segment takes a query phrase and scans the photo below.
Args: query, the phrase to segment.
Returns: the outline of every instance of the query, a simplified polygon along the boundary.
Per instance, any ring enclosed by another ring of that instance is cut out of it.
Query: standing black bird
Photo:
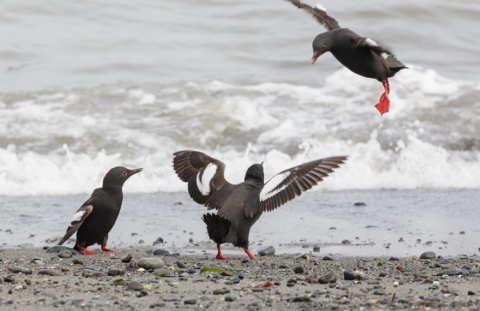
[[[216,259],[227,259],[231,257],[222,256],[220,246],[224,243],[231,243],[235,246],[242,247],[251,259],[256,259],[248,248],[250,229],[265,211],[271,211],[300,195],[304,191],[310,189],[324,178],[347,159],[343,156],[327,158],[313,161],[282,171],[264,184],[263,164],[255,164],[249,167],[246,173],[244,182],[236,185],[230,184],[224,177],[225,164],[220,161],[200,152],[188,150],[174,153],[173,168],[181,180],[188,183],[188,191],[191,197],[196,202],[204,205],[209,209],[218,209],[217,215],[208,213],[203,216],[203,220],[206,224],[209,237],[217,244],[218,253]]]
[[[390,100],[388,96],[390,92],[390,88],[388,78],[392,77],[400,70],[406,68],[388,49],[380,46],[370,38],[365,38],[346,28],[341,28],[336,20],[328,15],[325,8],[320,5],[312,7],[297,0],[288,0],[297,7],[309,11],[328,31],[318,35],[313,42],[313,50],[312,65],[318,57],[326,52],[330,51],[339,62],[355,73],[368,78],[373,78],[383,83],[384,88],[384,92],[380,98],[379,103],[375,106],[382,115],[390,110]],[[384,53],[388,55],[386,59],[381,55]]]
[[[74,215],[70,225],[67,229],[65,236],[60,241],[57,245],[61,245],[77,231],[77,236],[74,249],[83,251],[85,255],[98,254],[93,251],[87,250],[87,247],[96,243],[101,245],[101,249],[105,252],[114,252],[113,250],[106,248],[108,238],[108,234],[113,227],[119,214],[121,208],[123,197],[122,187],[125,181],[133,175],[142,171],[142,168],[138,169],[130,170],[124,167],[116,167],[109,170],[103,180],[103,184],[102,188],[96,188],[91,196],[77,211]]]

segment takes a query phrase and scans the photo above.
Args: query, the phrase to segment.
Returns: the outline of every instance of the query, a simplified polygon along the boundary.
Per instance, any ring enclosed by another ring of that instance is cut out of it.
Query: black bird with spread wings
[[[201,152],[187,150],[174,153],[173,167],[179,178],[183,181],[188,183],[188,192],[194,201],[207,207],[208,210],[217,209],[217,214],[208,213],[203,216],[203,220],[206,224],[209,237],[217,244],[218,253],[216,259],[227,259],[231,257],[222,256],[220,246],[224,243],[232,243],[237,247],[242,247],[251,259],[256,259],[249,249],[249,233],[251,228],[264,212],[273,210],[298,196],[303,192],[315,186],[342,164],[346,160],[345,156],[326,158],[309,162],[280,172],[264,184],[263,164],[254,164],[247,169],[244,182],[236,185],[231,184],[224,178],[225,164]]]
[[[365,38],[346,28],[341,28],[336,20],[327,14],[326,9],[320,5],[313,7],[298,0],[287,0],[296,6],[309,12],[325,27],[327,31],[318,35],[313,42],[313,51],[312,64],[324,53],[330,51],[338,61],[353,72],[362,76],[369,78],[373,78],[381,82],[384,87],[384,92],[375,106],[382,115],[390,110],[390,100],[388,96],[390,92],[390,88],[388,78],[392,77],[400,70],[406,68],[388,49],[380,46],[370,38]],[[382,55],[384,54],[388,55],[386,59]]]
[[[110,169],[103,180],[103,184],[102,188],[96,188],[91,196],[77,211],[74,215],[65,235],[57,245],[61,245],[67,240],[77,231],[77,235],[74,249],[83,251],[86,256],[97,253],[86,248],[96,243],[101,245],[101,249],[105,252],[114,252],[113,250],[106,248],[108,238],[108,234],[113,227],[119,214],[121,208],[123,197],[122,187],[125,181],[133,175],[142,171],[142,168],[138,169],[130,170],[124,167],[117,167]]]

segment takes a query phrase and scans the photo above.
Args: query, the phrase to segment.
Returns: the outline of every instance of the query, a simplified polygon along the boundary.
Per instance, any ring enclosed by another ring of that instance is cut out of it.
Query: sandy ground
[[[407,258],[382,257],[377,258],[355,257],[338,257],[303,255],[276,255],[261,257],[255,261],[250,261],[247,256],[238,255],[227,261],[216,260],[209,255],[181,256],[174,254],[163,256],[153,255],[153,247],[127,248],[123,253],[69,256],[69,252],[47,253],[42,249],[0,249],[0,306],[2,310],[115,310],[176,309],[289,310],[293,309],[308,310],[401,310],[405,309],[432,310],[480,310],[480,258],[476,256],[462,256],[446,258],[420,259],[420,255]],[[317,280],[329,273],[331,283],[322,284]],[[255,288],[269,280],[273,286],[262,288]],[[345,272],[351,272],[354,280],[345,280]],[[121,260],[129,255],[133,258],[127,264]],[[219,268],[215,271],[202,271],[206,268]]]

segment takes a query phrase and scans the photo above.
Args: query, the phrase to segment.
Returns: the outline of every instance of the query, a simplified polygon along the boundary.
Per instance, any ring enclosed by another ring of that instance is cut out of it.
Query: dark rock
[[[74,259],[73,259],[72,263],[75,264],[82,265],[85,263],[81,260],[76,258]]]
[[[420,259],[433,259],[437,256],[436,255],[434,252],[430,251],[426,252],[425,252],[420,255]]]
[[[102,277],[106,276],[106,274],[102,272],[88,269],[84,269],[83,271],[82,269],[82,276],[87,277],[91,277],[95,278]]]
[[[183,269],[187,268],[186,267],[185,263],[181,262],[182,261],[177,261],[176,263],[178,267],[178,268]]]
[[[306,296],[298,296],[294,297],[290,297],[286,299],[289,302],[309,302],[311,301],[310,297]]]
[[[71,258],[73,256],[71,252],[67,251],[62,251],[64,252],[59,252],[57,256],[60,258]]]
[[[385,290],[383,289],[377,289],[372,293],[375,295],[385,295]]]
[[[279,264],[279,269],[287,269],[290,267],[286,264],[284,263],[280,263],[282,264]]]
[[[300,274],[304,273],[304,268],[300,265],[293,267],[293,269],[292,269],[296,274]]]
[[[136,296],[140,298],[141,297],[147,296],[148,294],[148,292],[144,290],[140,290],[139,294],[138,292]]]
[[[334,260],[334,258],[330,256],[325,256],[324,255],[323,260],[325,260],[329,261]]]
[[[46,250],[46,253],[56,253],[65,252],[67,251],[75,255],[80,254],[79,252],[73,249],[69,248],[65,246],[60,245],[56,245],[51,247]]]
[[[13,276],[9,275],[5,277],[4,277],[3,281],[7,283],[13,283],[15,282],[15,278],[14,280]]]
[[[361,280],[361,276],[354,273],[348,271],[344,271],[344,280]]]
[[[163,238],[160,237],[156,239],[153,243],[154,246],[159,244],[163,244],[164,242]]]
[[[158,249],[156,250],[155,250],[153,254],[157,256],[168,256],[170,254],[169,251],[168,251],[164,249]]]
[[[120,260],[122,261],[120,262],[125,263],[130,263],[131,259],[132,261],[132,255],[130,254],[128,254]]]
[[[337,279],[337,277],[334,272],[330,272],[326,274],[320,277],[319,276],[318,282],[322,284],[332,283],[336,283]]]
[[[61,272],[56,270],[46,269],[42,269],[37,272],[37,274],[42,275],[57,276],[61,275]]]
[[[10,272],[15,273],[21,273],[29,275],[32,274],[32,270],[20,267],[15,266],[10,269]]]
[[[345,239],[345,240],[342,241],[341,244],[346,245],[351,245],[352,244],[350,240]]]
[[[237,284],[240,282],[240,278],[239,277],[235,277],[225,283],[226,285],[230,285]]]
[[[215,289],[214,291],[213,289],[213,294],[216,295],[222,295],[226,293],[225,289]]]
[[[261,256],[271,256],[275,254],[275,248],[273,246],[269,246],[258,250],[258,254]]]
[[[198,302],[197,301],[196,299],[187,299],[189,300],[185,300],[184,303],[186,305],[194,305]]]
[[[320,246],[316,245],[314,246],[313,247],[313,252],[320,252]]]
[[[367,204],[363,202],[357,202],[352,205],[354,206],[367,206]]]
[[[110,276],[124,275],[125,271],[124,270],[116,269],[112,269],[108,271],[107,275]]]
[[[471,295],[476,295],[476,293],[472,291],[468,291],[468,293],[466,294]]]
[[[136,281],[131,281],[127,286],[126,290],[129,291],[141,291],[143,289],[143,285],[140,283]]]
[[[390,256],[389,261],[399,261],[399,258],[395,257],[391,257]]]

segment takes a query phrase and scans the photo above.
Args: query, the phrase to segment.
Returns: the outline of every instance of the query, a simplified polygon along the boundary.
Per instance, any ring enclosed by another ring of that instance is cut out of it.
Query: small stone
[[[376,305],[377,304],[377,300],[372,298],[373,299],[369,299],[368,302],[368,304],[372,305]]]
[[[348,271],[344,271],[344,280],[361,280],[361,276],[354,273]]]
[[[67,272],[71,270],[67,267],[65,266],[62,266],[61,269],[62,272]]]
[[[377,289],[372,293],[375,295],[385,295],[385,290],[383,289]]]
[[[476,295],[476,293],[470,290],[469,290],[467,294],[470,295]]]
[[[168,251],[164,249],[158,249],[156,250],[155,250],[153,254],[157,256],[168,256],[170,254],[169,251]]]
[[[164,265],[164,261],[160,258],[141,258],[138,262],[138,267],[140,267],[149,270],[153,270],[161,267]]]
[[[352,206],[358,206],[356,207],[361,206],[367,206],[367,204],[363,202],[357,202]]]
[[[59,252],[57,256],[60,258],[70,258],[72,257],[72,253],[67,251],[63,251],[65,252]]]
[[[197,301],[196,299],[187,299],[189,300],[185,300],[184,303],[186,305],[194,305],[198,302]]]
[[[156,239],[153,243],[154,246],[159,244],[163,244],[164,242],[163,238],[160,237]]]
[[[60,245],[56,245],[51,247],[46,250],[46,253],[56,253],[65,252],[67,251],[75,255],[80,254],[79,252],[73,249],[69,248],[65,246]]]
[[[225,295],[224,299],[226,300],[224,301],[230,302],[235,301],[237,300],[237,296],[233,294],[228,294],[226,295]]]
[[[296,297],[292,297],[285,299],[289,302],[309,302],[311,301],[310,297],[306,296],[294,296]]]
[[[297,274],[301,274],[304,273],[304,269],[301,265],[297,265],[299,266],[295,266],[292,270]]]
[[[337,279],[337,277],[334,272],[330,272],[322,276],[318,279],[318,282],[322,284],[332,283],[336,283]]]
[[[143,285],[140,283],[136,281],[134,281],[130,282],[127,286],[127,290],[132,291],[141,291],[143,289]]]
[[[420,255],[420,259],[433,259],[437,256],[436,255],[434,252],[430,251],[426,252],[425,252]]]
[[[81,260],[76,258],[74,259],[73,259],[72,263],[75,264],[82,265],[85,263]]]
[[[178,267],[178,268],[183,269],[187,268],[186,267],[185,263],[181,262],[182,261],[177,261],[176,263]]]
[[[271,256],[275,254],[275,248],[273,246],[269,246],[258,250],[258,254],[261,256]]]
[[[13,266],[15,267],[10,268],[10,272],[14,273],[18,273],[29,274],[27,275],[32,274],[32,270],[27,269],[25,268],[19,267]]]
[[[287,269],[290,267],[286,264],[284,263],[280,263],[282,264],[279,264],[279,268],[282,269]]]
[[[46,269],[42,269],[37,272],[37,274],[41,275],[58,276],[62,274],[60,272],[56,270]]]
[[[120,260],[122,261],[120,262],[125,263],[130,263],[131,259],[132,261],[132,255],[130,254],[128,254]]]
[[[320,246],[316,245],[314,246],[313,247],[313,252],[320,252]]]
[[[334,258],[330,256],[325,256],[321,259],[328,261],[334,260]]]
[[[110,269],[107,273],[108,276],[112,276],[123,275],[125,271],[124,270],[116,269]]]
[[[216,295],[222,295],[226,293],[225,289],[215,289],[214,291],[213,289],[213,294]]]
[[[465,231],[460,231],[460,234],[464,234],[462,235],[466,234]]]
[[[399,282],[395,281],[394,281],[392,285],[394,286],[392,287],[398,287],[399,286]]]
[[[351,245],[352,244],[350,240],[345,239],[345,240],[342,241],[341,244],[346,245]]]
[[[143,297],[148,295],[148,292],[144,290],[140,290],[139,294],[138,292],[136,296],[139,297]]]

